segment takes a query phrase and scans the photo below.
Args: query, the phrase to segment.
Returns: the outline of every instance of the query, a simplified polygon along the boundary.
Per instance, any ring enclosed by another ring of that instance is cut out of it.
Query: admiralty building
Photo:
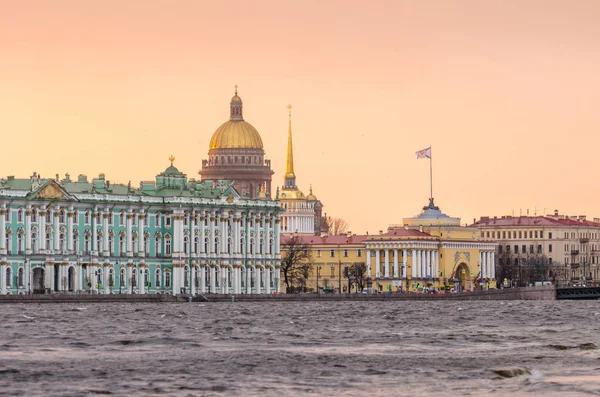
[[[265,160],[259,133],[248,124],[241,125],[242,105],[237,93],[231,101],[231,119],[214,132],[210,145],[209,160],[201,170],[202,180],[189,179],[174,166],[174,157],[169,158],[171,164],[151,182],[141,182],[139,187],[112,183],[102,174],[90,181],[86,176],[45,178],[35,173],[30,177],[21,179],[10,176],[0,180],[0,293],[5,294],[24,294],[38,292],[169,294],[221,293],[226,294],[268,294],[279,291],[280,268],[280,203],[269,198],[271,173],[269,161]]]

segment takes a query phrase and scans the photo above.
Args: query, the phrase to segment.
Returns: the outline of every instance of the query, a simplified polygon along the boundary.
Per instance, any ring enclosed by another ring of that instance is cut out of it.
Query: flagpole
[[[430,157],[429,155],[430,161],[430,199],[433,199],[432,186],[432,160],[431,145],[430,148]]]

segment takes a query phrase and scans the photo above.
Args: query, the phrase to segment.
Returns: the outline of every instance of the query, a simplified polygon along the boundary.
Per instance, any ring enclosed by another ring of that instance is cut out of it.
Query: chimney
[[[379,234],[382,235],[383,234],[383,230],[379,230]]]
[[[554,211],[554,214],[557,218],[559,216],[559,212],[556,208]]]
[[[347,232],[347,236],[349,239],[352,235],[352,232],[350,231]]]

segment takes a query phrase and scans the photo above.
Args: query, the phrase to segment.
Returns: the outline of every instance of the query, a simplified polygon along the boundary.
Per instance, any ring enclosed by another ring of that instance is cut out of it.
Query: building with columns
[[[280,192],[278,188],[276,198],[279,200],[284,211],[281,216],[281,228],[283,234],[320,235],[322,227],[322,215],[323,205],[313,193],[311,184],[309,194],[305,195],[296,185],[296,177],[294,167],[291,115],[291,105],[288,105],[289,113],[288,142],[287,148],[286,171],[284,177],[284,184]]]
[[[151,294],[212,293],[234,294],[247,293],[268,294],[279,290],[280,237],[279,220],[281,209],[277,201],[241,197],[231,181],[189,179],[174,166],[171,156],[171,165],[151,182],[141,182],[139,188],[121,184],[111,184],[102,173],[90,182],[83,174],[73,181],[68,174],[63,178],[44,179],[35,173],[29,179],[18,179],[11,176],[0,180],[0,294],[22,294],[38,292],[60,292],[108,294],[123,293]]]
[[[364,264],[366,271],[366,280],[365,287],[381,291],[419,291],[435,289],[439,290],[443,289],[456,291],[471,290],[477,286],[488,288],[495,288],[495,252],[498,245],[493,240],[480,237],[477,228],[460,226],[460,218],[452,218],[441,212],[432,200],[417,217],[403,219],[403,225],[391,225],[387,231],[375,235],[317,236],[298,236],[307,247],[313,268],[307,284],[312,287],[316,287],[316,276],[318,271],[321,282],[318,286],[323,287],[323,269],[331,270],[331,279],[337,279],[333,286],[339,285],[338,289],[343,292],[349,280],[341,280],[343,274],[351,274],[343,270],[357,264]],[[286,242],[289,237],[282,234],[282,255],[286,256]]]
[[[271,181],[273,173],[271,169],[271,161],[265,158],[265,153],[262,140],[259,133],[251,124],[244,120],[243,113],[243,103],[237,92],[237,87],[230,103],[230,118],[213,133],[209,147],[208,160],[202,160],[202,168],[199,172],[202,180],[228,180],[233,181],[234,187],[243,197],[258,198],[261,193],[265,197],[271,197]]]

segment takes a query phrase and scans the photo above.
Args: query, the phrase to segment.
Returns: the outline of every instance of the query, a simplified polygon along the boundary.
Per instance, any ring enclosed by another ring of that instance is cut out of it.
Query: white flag
[[[424,149],[416,152],[417,158],[417,159],[426,158],[431,158],[431,147]]]

